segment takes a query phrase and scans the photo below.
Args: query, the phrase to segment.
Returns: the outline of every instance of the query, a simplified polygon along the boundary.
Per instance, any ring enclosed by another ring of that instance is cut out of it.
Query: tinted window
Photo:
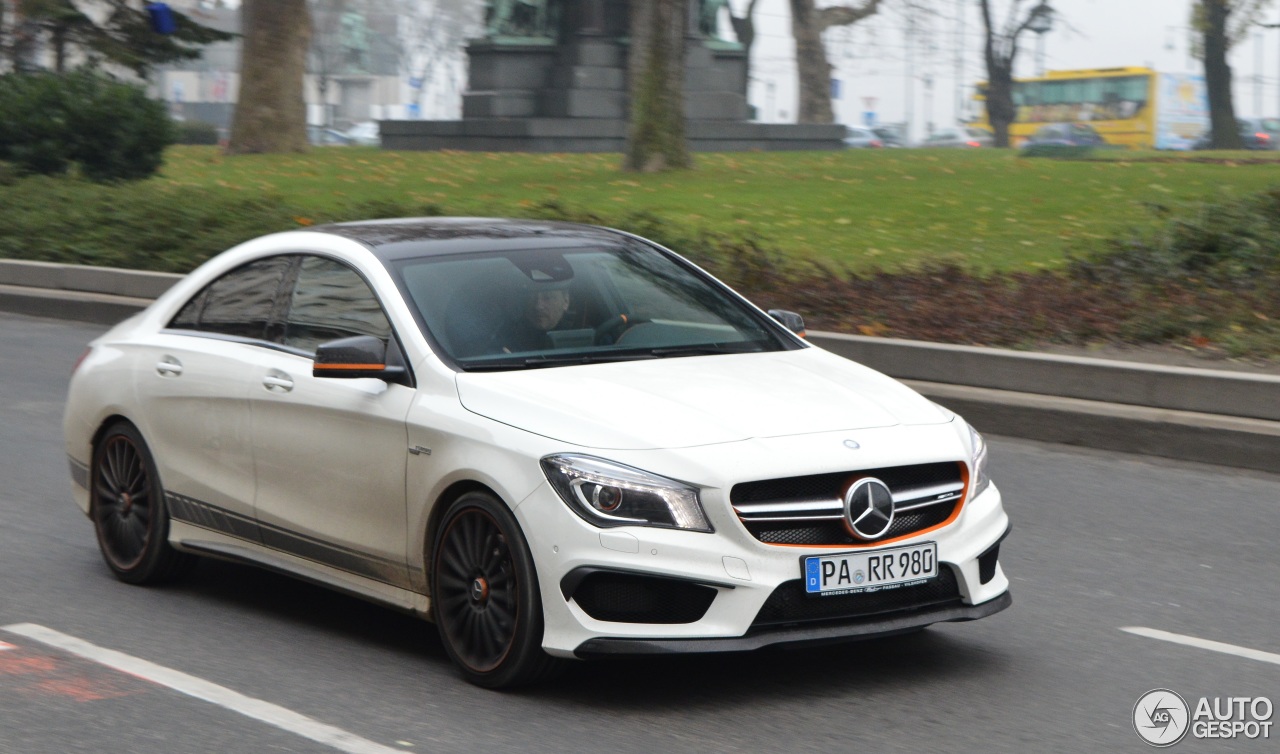
[[[785,347],[753,312],[727,293],[657,251],[639,243],[616,247],[513,251],[403,260],[395,267],[434,340],[465,369],[518,368],[686,355],[781,350]]]
[[[272,319],[278,292],[291,264],[290,257],[272,257],[241,266],[217,279],[189,301],[169,323],[170,328],[195,330],[255,339],[265,339],[268,325]]]
[[[335,261],[308,255],[301,262],[291,297],[288,317],[285,326],[284,345],[313,353],[318,344],[340,338],[362,335],[371,335],[385,341],[390,337],[390,325],[377,300],[363,279],[349,267]]]

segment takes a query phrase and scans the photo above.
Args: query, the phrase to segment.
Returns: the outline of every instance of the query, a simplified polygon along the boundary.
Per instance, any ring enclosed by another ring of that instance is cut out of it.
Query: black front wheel
[[[109,428],[95,447],[91,469],[90,510],[100,549],[107,564],[120,580],[135,584],[157,583],[170,580],[186,572],[194,561],[194,557],[174,550],[168,542],[169,520],[163,492],[153,460],[143,439],[131,424],[120,422]]]
[[[468,681],[485,688],[500,688],[530,683],[551,676],[561,663],[544,652],[541,646],[543,635],[542,606],[531,554],[513,515],[505,505],[487,493],[471,492],[450,503],[437,532],[431,558],[431,592],[434,616],[446,651]]]

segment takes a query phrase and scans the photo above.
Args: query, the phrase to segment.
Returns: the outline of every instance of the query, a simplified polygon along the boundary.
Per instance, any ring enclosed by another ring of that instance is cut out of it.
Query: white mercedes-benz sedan
[[[989,616],[1011,604],[998,547],[1010,528],[999,491],[988,477],[985,441],[964,420],[887,377],[806,343],[797,314],[761,311],[680,256],[636,236],[608,229],[550,222],[454,218],[347,223],[271,235],[242,244],[206,262],[147,308],[91,343],[72,376],[63,427],[77,502],[92,522],[105,563],[122,581],[141,584],[177,578],[201,555],[251,563],[320,583],[434,620],[446,651],[469,681],[492,688],[548,676],[565,659],[627,654],[730,651],[881,636]]]

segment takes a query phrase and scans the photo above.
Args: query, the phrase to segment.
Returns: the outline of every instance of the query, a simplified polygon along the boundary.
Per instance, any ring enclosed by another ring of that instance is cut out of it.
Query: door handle
[[[163,376],[180,376],[183,372],[183,367],[177,359],[171,356],[165,356],[155,366],[157,373]]]
[[[267,390],[282,392],[290,392],[294,386],[294,382],[286,376],[270,374],[262,377],[262,383]]]

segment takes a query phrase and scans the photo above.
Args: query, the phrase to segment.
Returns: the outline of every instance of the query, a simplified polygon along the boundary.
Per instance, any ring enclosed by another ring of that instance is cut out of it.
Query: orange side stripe
[[[385,370],[386,364],[314,364],[314,369],[319,370]]]

